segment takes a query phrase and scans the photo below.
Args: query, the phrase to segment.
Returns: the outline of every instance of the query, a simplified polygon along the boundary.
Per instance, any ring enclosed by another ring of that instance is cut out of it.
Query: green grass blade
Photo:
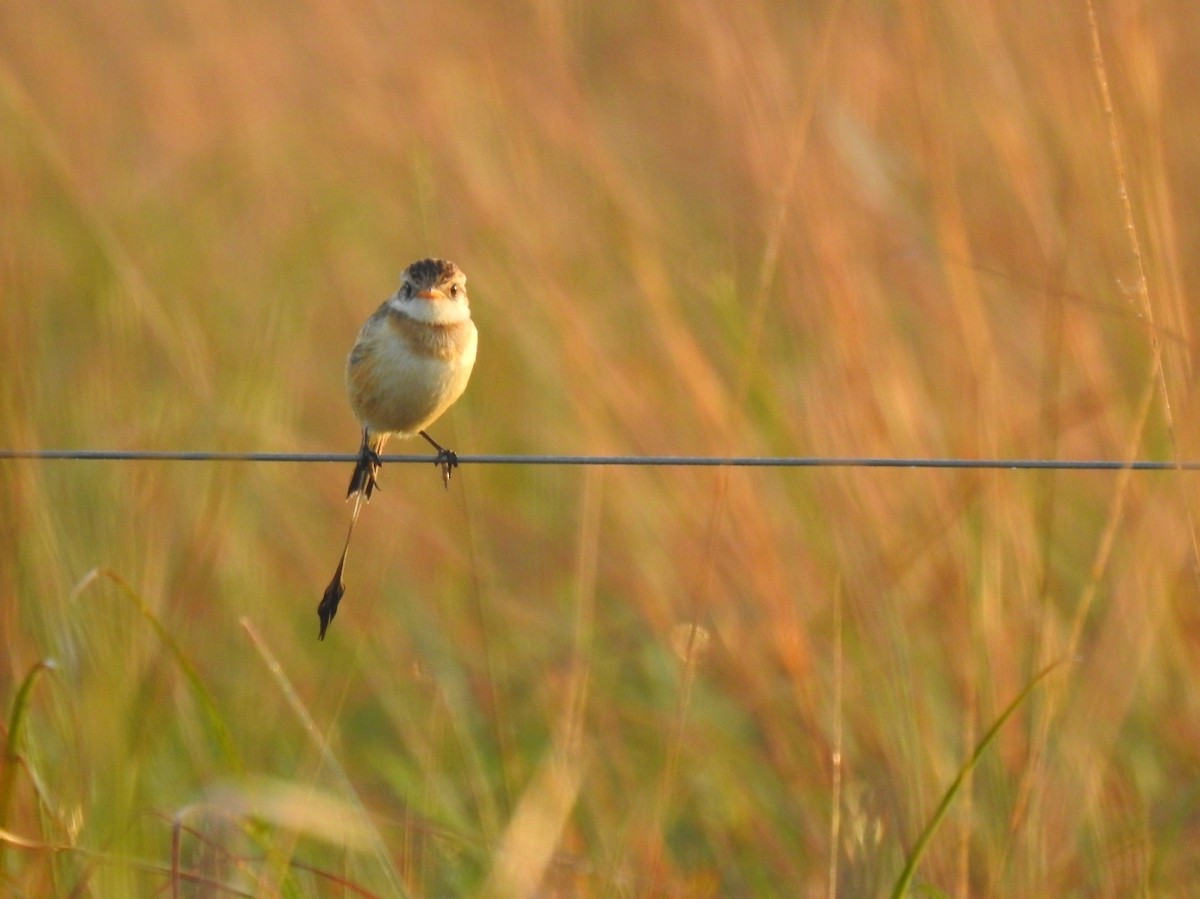
[[[7,828],[8,818],[19,760],[17,749],[32,688],[41,672],[55,669],[56,665],[52,659],[43,659],[32,667],[21,682],[9,716],[7,736],[4,749],[3,766],[0,770],[0,830]],[[0,870],[2,872],[6,847],[5,842],[0,841]]]
[[[893,899],[898,899],[908,891],[919,863],[930,841],[943,820],[965,779],[994,740],[1001,728],[1041,681],[1065,662],[1061,660],[1044,668],[1024,687],[1004,710],[984,735],[969,758],[960,769],[914,845],[892,892]]]
[[[92,583],[101,578],[111,581],[136,607],[142,616],[150,625],[177,664],[202,712],[214,745],[218,748],[224,764],[235,774],[244,773],[244,767],[231,732],[195,665],[138,594],[122,577],[109,569],[97,568],[88,573],[76,588],[73,595],[77,597]]]

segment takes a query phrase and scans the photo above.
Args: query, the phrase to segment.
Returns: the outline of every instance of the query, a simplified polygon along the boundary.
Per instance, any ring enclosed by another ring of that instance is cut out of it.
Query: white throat
[[[396,295],[388,301],[388,307],[395,312],[414,320],[430,324],[447,325],[459,323],[470,319],[470,308],[463,300],[439,299],[406,298]]]

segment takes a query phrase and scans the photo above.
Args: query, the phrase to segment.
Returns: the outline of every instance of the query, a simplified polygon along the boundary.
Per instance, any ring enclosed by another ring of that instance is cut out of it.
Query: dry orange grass
[[[24,4],[0,12],[0,445],[352,452],[358,443],[339,375],[356,328],[414,257],[443,254],[467,271],[482,345],[472,387],[435,434],[458,451],[1191,459],[1198,456],[1192,364],[1200,116],[1190,84],[1200,18],[1192,3],[1101,2],[1095,13],[1113,117],[1102,102],[1087,5],[1030,3],[334,3],[123,3]],[[918,879],[949,895],[1177,895],[1195,889],[1200,660],[1194,477],[1183,474],[859,470],[605,470],[464,466],[446,495],[432,467],[390,466],[355,538],[342,614],[321,646],[314,611],[345,527],[342,466],[0,462],[0,632],[6,698],[40,658],[60,664],[36,683],[21,728],[0,876],[18,894],[141,895],[190,878],[255,895],[335,894],[344,886],[387,895],[872,895],[887,890],[950,779],[1003,707],[1049,662],[1070,657],[999,734],[924,857]],[[1109,129],[1116,126],[1133,221],[1127,221]]]

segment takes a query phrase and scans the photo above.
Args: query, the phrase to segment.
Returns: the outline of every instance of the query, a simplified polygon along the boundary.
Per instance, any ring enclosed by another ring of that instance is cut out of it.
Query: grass
[[[459,451],[1197,459],[1193,362],[1198,116],[1186,76],[1200,21],[1190,5],[976,3],[502,4],[329,2],[188,5],[48,3],[0,17],[0,446],[354,451],[359,438],[341,389],[341,366],[357,328],[413,258],[443,254],[467,271],[482,346],[472,385],[433,434]],[[1196,890],[1199,629],[1194,476],[1168,473],[851,470],[618,470],[464,465],[446,493],[431,466],[389,466],[356,531],[342,609],[322,645],[314,612],[347,525],[343,466],[8,461],[0,464],[0,703],[8,723],[0,785],[0,883],[12,895],[559,895],[563,896],[1182,895]]]

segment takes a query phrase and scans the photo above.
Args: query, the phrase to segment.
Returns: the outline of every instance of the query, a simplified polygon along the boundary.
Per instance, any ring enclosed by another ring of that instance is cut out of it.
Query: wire
[[[1200,470],[1200,461],[1109,460],[916,458],[862,457],[687,456],[583,455],[537,454],[528,455],[494,454],[458,454],[461,464],[502,465],[648,467],[839,468],[999,470],[1146,471]],[[359,458],[357,453],[302,453],[142,450],[24,450],[0,449],[0,460],[141,461],[313,463],[353,463]],[[432,463],[432,455],[381,455],[383,463]]]

